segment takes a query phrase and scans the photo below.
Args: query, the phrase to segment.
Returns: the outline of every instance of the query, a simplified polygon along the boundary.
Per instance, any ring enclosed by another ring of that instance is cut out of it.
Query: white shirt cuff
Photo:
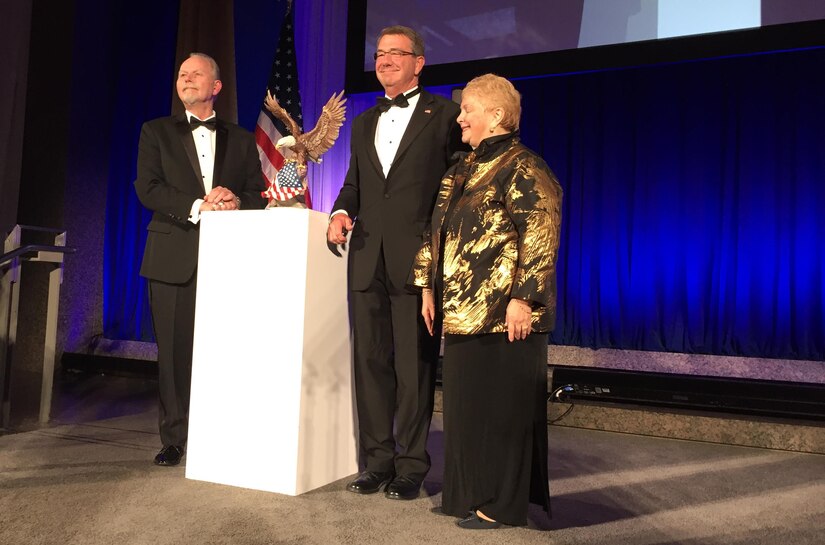
[[[200,207],[203,202],[206,202],[202,199],[196,199],[193,204],[190,210],[190,214],[188,219],[191,223],[196,224],[200,221]]]

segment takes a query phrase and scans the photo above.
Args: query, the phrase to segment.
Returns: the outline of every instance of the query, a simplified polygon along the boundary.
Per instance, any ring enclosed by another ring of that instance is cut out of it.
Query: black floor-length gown
[[[528,502],[536,503],[550,513],[547,462],[548,451],[546,406],[547,382],[547,334],[531,334],[525,340],[508,342],[506,333],[475,335],[446,335],[442,376],[445,449],[444,483],[442,509],[445,514],[462,517],[477,509],[490,518],[509,525],[524,525],[527,521]]]

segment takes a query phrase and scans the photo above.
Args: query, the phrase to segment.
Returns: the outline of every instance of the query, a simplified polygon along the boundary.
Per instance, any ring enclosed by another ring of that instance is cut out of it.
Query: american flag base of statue
[[[265,209],[281,207],[307,208],[306,197],[307,184],[306,180],[307,168],[306,164],[299,164],[295,158],[288,158],[281,169],[277,173],[274,180],[262,195],[270,201]]]

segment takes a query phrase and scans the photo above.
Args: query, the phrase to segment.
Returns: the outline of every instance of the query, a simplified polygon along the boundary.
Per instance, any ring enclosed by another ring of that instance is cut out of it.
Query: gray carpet
[[[819,545],[825,542],[825,456],[801,454],[556,427],[550,427],[550,466],[553,519],[548,521],[538,509],[531,510],[529,526],[474,533],[455,527],[452,519],[431,514],[429,509],[440,504],[442,437],[438,414],[429,440],[434,463],[421,498],[409,502],[389,501],[381,495],[359,496],[344,491],[346,479],[296,497],[292,497],[187,480],[183,468],[159,468],[150,464],[158,446],[155,411],[147,411],[105,420],[73,423],[0,437],[0,544],[359,544],[595,544],[666,544]]]

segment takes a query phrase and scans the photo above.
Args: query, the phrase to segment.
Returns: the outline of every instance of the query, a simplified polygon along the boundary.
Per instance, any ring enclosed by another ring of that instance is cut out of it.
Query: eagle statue
[[[338,137],[340,128],[345,120],[345,104],[344,91],[333,95],[322,108],[322,112],[314,128],[304,134],[295,121],[268,90],[264,103],[265,107],[278,119],[282,121],[291,134],[278,140],[275,147],[285,156],[285,164],[279,171],[272,185],[285,184],[289,187],[302,187],[305,193],[306,185],[307,160],[320,164],[322,155],[330,149]],[[305,206],[302,194],[286,201],[278,200],[274,188],[270,187],[264,193],[270,200],[268,208],[279,206]]]

